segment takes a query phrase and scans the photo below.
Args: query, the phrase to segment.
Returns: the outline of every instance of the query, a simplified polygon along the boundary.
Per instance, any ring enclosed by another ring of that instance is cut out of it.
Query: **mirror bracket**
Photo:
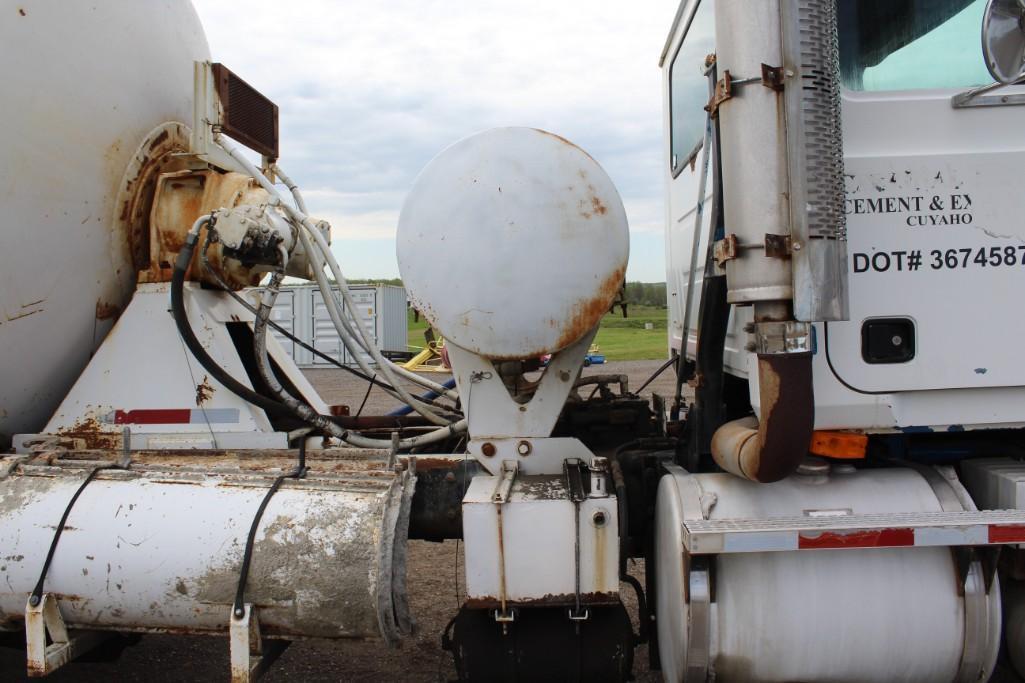
[[[1025,83],[1025,75],[1008,84],[997,82],[992,83],[959,93],[951,98],[951,105],[953,109],[984,107],[1021,105],[1025,104],[1025,92],[1018,92],[1007,94],[986,94],[1001,88]]]

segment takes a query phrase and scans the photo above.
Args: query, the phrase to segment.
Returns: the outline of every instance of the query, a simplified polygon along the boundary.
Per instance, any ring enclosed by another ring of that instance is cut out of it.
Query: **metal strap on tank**
[[[88,475],[75,492],[69,501],[56,528],[38,580],[29,598],[29,605],[36,608],[41,602],[46,578],[60,538],[72,509],[83,491],[99,472],[106,469],[127,469],[130,463],[127,454],[129,448],[127,440],[128,434],[126,429],[124,446],[125,454],[118,462],[103,465],[92,468]]]
[[[588,497],[590,485],[590,478],[587,464],[578,458],[564,459],[563,466],[570,500],[573,504],[575,513],[574,566],[574,581],[575,601],[574,606],[569,612],[568,618],[575,623],[579,635],[579,622],[586,621],[589,616],[588,610],[582,608],[581,604],[580,527],[580,510],[582,502]]]
[[[978,559],[972,559],[964,576],[964,642],[960,664],[956,679],[957,683],[967,683],[981,680],[987,657],[988,646],[995,634],[990,633],[989,603],[985,577],[982,564]]]
[[[990,632],[990,602],[988,596],[991,585],[987,578],[985,568],[977,553],[969,548],[955,548],[954,552],[959,575],[963,580],[964,623],[962,656],[955,682],[968,683],[980,680],[984,669],[991,639],[1000,635]],[[960,482],[953,468],[948,466],[925,466],[917,464],[909,464],[930,485],[944,511],[954,511],[975,510],[975,504]]]
[[[264,512],[271,499],[286,479],[301,479],[305,477],[307,472],[306,461],[306,439],[302,438],[299,445],[297,466],[292,472],[278,476],[263,498],[257,510],[250,528],[244,552],[236,594],[233,605],[233,618],[242,619],[246,616],[245,603],[245,589],[251,562],[253,548],[257,531]]]
[[[684,588],[688,614],[686,636],[685,680],[702,682],[708,680],[711,669],[711,646],[712,580],[712,570],[715,561],[714,557],[697,557],[688,555],[684,548]],[[668,465],[664,468],[676,482],[683,521],[706,519],[702,503],[704,493],[698,480],[678,465]]]
[[[57,526],[53,537],[38,580],[29,598],[29,604],[33,607],[38,606],[42,598],[45,580],[63,530],[72,509],[75,503],[85,488],[102,468],[94,467],[73,495],[65,509]]]
[[[711,635],[712,585],[710,568],[715,558],[690,558],[691,561],[687,567],[687,593],[689,612],[687,635],[687,648],[685,681],[707,681],[710,665],[711,651]]]

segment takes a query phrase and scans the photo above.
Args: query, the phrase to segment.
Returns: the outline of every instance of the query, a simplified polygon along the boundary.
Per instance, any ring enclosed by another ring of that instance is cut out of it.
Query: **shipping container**
[[[284,286],[276,302],[272,314],[272,320],[303,342],[336,361],[355,366],[357,362],[350,352],[346,350],[332,322],[320,291],[315,285]],[[358,319],[373,341],[388,355],[407,352],[407,304],[406,291],[403,287],[386,285],[351,285],[350,290]],[[333,363],[312,353],[277,330],[272,330],[275,336],[299,367],[330,367]],[[362,357],[369,365],[374,362],[365,352]]]

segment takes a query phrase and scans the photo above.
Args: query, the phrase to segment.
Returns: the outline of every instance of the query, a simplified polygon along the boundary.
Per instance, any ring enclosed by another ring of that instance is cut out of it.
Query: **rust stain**
[[[120,446],[120,434],[116,432],[106,431],[101,423],[94,417],[88,417],[80,420],[70,427],[62,429],[56,431],[56,435],[82,441],[85,449],[114,449]]]
[[[593,211],[597,214],[604,215],[607,213],[607,208],[601,201],[597,196],[591,196],[591,203]]]
[[[572,142],[561,136],[542,129],[534,129],[543,134],[553,138],[563,143],[572,147],[577,147]]]
[[[26,16],[26,13],[24,9],[22,8],[18,8],[18,11],[19,15],[23,17]]]
[[[607,310],[621,288],[625,277],[625,266],[621,266],[612,273],[601,283],[595,296],[574,305],[568,316],[556,346],[560,349],[568,346],[579,339],[598,323]]]
[[[168,130],[164,130],[154,138],[151,142],[149,146],[150,152],[167,140],[169,136]]]
[[[95,318],[98,320],[106,320],[115,318],[120,314],[121,310],[119,306],[115,304],[107,303],[97,300],[95,308]]]
[[[576,604],[576,595],[571,593],[563,594],[554,594],[550,593],[538,598],[515,599],[506,599],[509,605],[525,607],[567,606]],[[616,604],[619,600],[618,594],[613,592],[581,592],[580,599],[582,604],[597,605]],[[483,609],[501,607],[501,601],[498,597],[488,596],[476,596],[469,598],[465,601],[465,607],[473,609]]]
[[[210,384],[208,376],[204,375],[202,382],[196,386],[196,394],[195,398],[197,406],[202,406],[203,404],[211,399],[215,390],[213,386]]]

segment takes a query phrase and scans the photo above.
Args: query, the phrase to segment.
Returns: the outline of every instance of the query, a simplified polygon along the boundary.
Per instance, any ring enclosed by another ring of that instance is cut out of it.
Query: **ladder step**
[[[794,517],[756,520],[740,519],[708,520],[688,520],[683,522],[683,546],[692,555],[792,551],[796,550],[950,546],[975,546],[1009,544],[1025,544],[1025,510],[991,510],[982,511],[896,513]]]

